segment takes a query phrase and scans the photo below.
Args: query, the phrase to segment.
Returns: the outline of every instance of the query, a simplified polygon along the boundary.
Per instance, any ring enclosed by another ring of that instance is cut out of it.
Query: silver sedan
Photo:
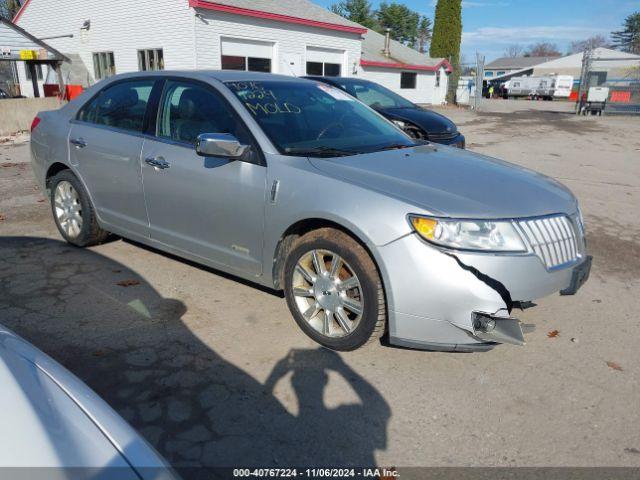
[[[577,200],[567,188],[552,179],[502,161],[466,151],[413,140],[391,123],[341,90],[310,80],[247,72],[164,72],[123,74],[99,83],[59,110],[38,114],[32,128],[32,163],[37,180],[50,194],[53,216],[62,236],[78,247],[104,242],[110,232],[285,292],[287,303],[299,327],[318,343],[337,350],[352,350],[387,333],[391,344],[425,349],[482,351],[501,343],[524,343],[520,322],[512,316],[513,309],[531,306],[533,300],[556,292],[573,295],[588,277],[591,260],[586,253],[583,224]]]

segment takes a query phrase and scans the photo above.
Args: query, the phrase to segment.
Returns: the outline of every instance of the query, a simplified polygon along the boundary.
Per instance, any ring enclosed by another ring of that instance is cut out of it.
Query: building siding
[[[441,68],[441,87],[435,87],[435,72],[418,71],[416,90],[400,89],[400,69],[360,67],[362,44],[361,34],[338,31],[201,9],[194,12],[187,0],[139,0],[135,3],[125,0],[56,0],[32,0],[17,24],[39,38],[73,34],[73,38],[57,38],[46,40],[51,46],[68,55],[78,54],[87,69],[85,84],[94,84],[93,52],[113,51],[116,73],[138,72],[137,50],[163,48],[165,69],[221,69],[221,38],[246,39],[273,43],[272,72],[288,75],[306,75],[307,47],[317,47],[343,52],[342,76],[358,76],[380,83],[416,103],[438,104],[444,102],[448,77]],[[32,97],[31,82],[26,80],[24,65],[19,65],[18,70],[22,94]],[[91,24],[89,31],[80,30],[85,20],[90,20]]]
[[[114,51],[116,73],[138,71],[137,50],[147,48],[163,48],[165,69],[195,69],[194,42],[194,16],[186,0],[139,0],[133,3],[128,0],[56,0],[32,0],[16,24],[38,38],[72,34],[74,38],[61,38],[46,40],[49,45],[63,53],[79,54],[89,73],[89,83],[94,83],[92,53],[103,51]],[[33,94],[24,70],[24,65],[18,65],[22,93],[28,96]],[[91,21],[91,29],[82,32],[81,27],[86,19]]]
[[[218,12],[201,11],[201,18],[197,19],[195,25],[197,60],[197,69],[221,69],[221,38],[248,39],[252,40],[274,42],[272,72],[287,75],[306,75],[306,47],[318,47],[345,51],[345,60],[342,67],[342,76],[350,76],[360,61],[361,42],[359,34],[321,29],[302,25],[286,24],[258,18],[244,17]],[[298,60],[298,66],[291,66],[289,62]]]
[[[395,92],[415,103],[422,104],[441,104],[445,102],[448,80],[448,76],[442,67],[441,74],[440,86],[436,88],[436,72],[428,71],[417,71],[416,89],[400,89],[400,74],[401,70],[397,69],[374,67],[361,67],[358,76],[365,79],[378,83]]]

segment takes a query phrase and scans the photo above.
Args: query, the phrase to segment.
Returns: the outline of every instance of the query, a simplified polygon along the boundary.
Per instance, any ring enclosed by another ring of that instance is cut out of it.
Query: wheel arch
[[[64,170],[72,170],[71,167],[61,162],[53,162],[48,168],[45,175],[45,186],[48,190],[50,187],[50,182],[53,177],[59,173]]]
[[[312,217],[299,220],[290,225],[280,236],[273,254],[272,274],[273,286],[276,290],[282,290],[283,286],[284,264],[288,253],[294,241],[299,237],[309,232],[323,228],[333,228],[341,231],[348,235],[361,245],[370,256],[377,270],[385,290],[385,275],[378,258],[370,247],[373,243],[369,239],[366,234],[350,224],[346,225],[335,220],[319,217]]]

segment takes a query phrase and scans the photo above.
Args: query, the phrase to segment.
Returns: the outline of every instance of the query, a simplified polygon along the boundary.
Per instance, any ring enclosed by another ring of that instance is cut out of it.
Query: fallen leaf
[[[139,285],[141,283],[137,280],[133,280],[131,279],[129,280],[124,280],[117,282],[117,285],[124,287]]]
[[[558,337],[560,332],[557,329],[549,332],[548,331],[547,337],[550,338],[554,338]]]
[[[113,273],[121,273],[121,270],[117,269],[112,270]]]
[[[0,214],[0,221],[4,221],[6,218],[4,215]]]
[[[606,361],[607,366],[612,369],[618,371],[623,371],[623,369],[618,363],[610,361]]]
[[[103,350],[98,350],[94,352],[93,355],[97,357],[102,357],[106,355],[106,352]]]
[[[16,167],[20,165],[20,164],[13,162],[5,162],[1,164],[0,163],[0,167],[5,168]]]
[[[37,201],[39,202],[37,203],[43,203],[47,200],[43,199],[41,199]]]

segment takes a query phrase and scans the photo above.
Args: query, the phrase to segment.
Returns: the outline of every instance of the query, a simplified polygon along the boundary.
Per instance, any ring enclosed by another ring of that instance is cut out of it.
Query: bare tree
[[[595,35],[584,40],[571,42],[568,54],[573,54],[582,52],[586,50],[601,47],[609,47],[609,42],[605,36],[601,35]]]
[[[505,49],[504,54],[505,57],[513,58],[522,56],[522,55],[524,51],[524,47],[519,44],[511,44]]]
[[[562,56],[561,52],[558,50],[557,45],[549,42],[539,42],[529,46],[524,55],[526,57],[558,57]]]

